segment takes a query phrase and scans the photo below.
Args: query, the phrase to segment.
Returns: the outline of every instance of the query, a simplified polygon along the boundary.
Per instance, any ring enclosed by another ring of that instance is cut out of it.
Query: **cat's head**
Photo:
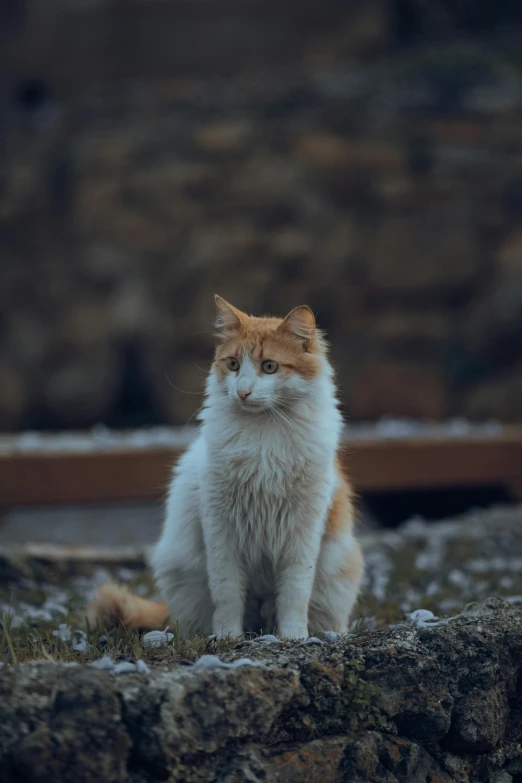
[[[325,369],[325,343],[316,325],[313,313],[308,306],[298,306],[284,318],[250,316],[237,309],[220,297],[216,296],[217,315],[216,324],[220,339],[216,349],[213,370],[220,390],[230,403],[242,410],[257,413],[276,408],[286,413],[300,399],[313,392],[313,382]]]

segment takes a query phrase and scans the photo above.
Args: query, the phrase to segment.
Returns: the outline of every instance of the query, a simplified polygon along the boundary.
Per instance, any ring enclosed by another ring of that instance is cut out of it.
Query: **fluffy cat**
[[[199,435],[179,461],[170,486],[164,528],[151,559],[154,575],[165,604],[131,596],[124,588],[109,584],[103,587],[88,611],[89,624],[107,626],[117,618],[130,627],[159,628],[170,616],[178,621],[184,634],[199,633],[238,636],[247,630],[276,629],[283,637],[302,638],[322,630],[346,631],[350,613],[359,591],[364,561],[353,531],[352,489],[340,469],[338,454],[342,425],[331,366],[327,358],[326,345],[308,306],[295,307],[284,319],[248,316],[217,296],[219,342],[208,378]]]

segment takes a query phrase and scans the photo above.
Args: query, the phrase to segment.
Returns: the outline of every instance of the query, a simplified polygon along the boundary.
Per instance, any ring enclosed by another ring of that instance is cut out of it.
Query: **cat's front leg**
[[[231,636],[232,637],[239,637],[243,632],[243,623],[245,594],[240,579],[229,574],[228,580],[218,580],[211,589],[215,608],[213,616],[212,625],[213,633],[221,637]]]
[[[277,594],[276,601],[278,629],[281,636],[289,638],[308,638],[308,610],[313,588],[317,561],[320,550],[320,536],[318,532],[308,530],[309,537],[303,536],[296,539],[280,564],[278,569],[277,582]]]
[[[227,543],[227,537],[214,530],[207,538],[206,544],[207,552],[207,563],[210,591],[214,608],[212,627],[213,632],[219,636],[229,636],[236,637],[242,635],[246,592],[246,579],[243,567],[233,548]]]

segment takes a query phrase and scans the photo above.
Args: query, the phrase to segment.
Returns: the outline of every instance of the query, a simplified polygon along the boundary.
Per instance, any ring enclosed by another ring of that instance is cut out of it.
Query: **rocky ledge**
[[[4,781],[144,782],[148,781],[237,783],[241,781],[377,783],[514,782],[522,780],[522,609],[500,599],[469,605],[463,612],[436,625],[412,624],[370,631],[331,642],[311,641],[304,643],[263,640],[241,642],[232,652],[165,671],[116,674],[86,665],[37,662],[0,668],[0,779]]]

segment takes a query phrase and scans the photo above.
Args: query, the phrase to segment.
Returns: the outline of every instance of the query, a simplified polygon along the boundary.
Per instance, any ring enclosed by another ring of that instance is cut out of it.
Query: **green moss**
[[[203,770],[200,764],[194,763],[186,763],[180,760],[176,760],[175,765],[170,767],[167,783],[202,783],[209,780],[208,774],[209,770],[206,766]]]
[[[341,703],[343,708],[341,718],[343,724],[352,731],[357,731],[362,728],[376,728],[382,726],[386,723],[386,716],[379,706],[378,690],[360,676],[365,669],[363,664],[355,660],[345,661],[345,673],[341,695]]]
[[[367,682],[361,675],[365,668],[363,664],[355,660],[343,661],[343,673],[339,681],[336,676],[337,666],[330,668],[328,664],[319,664],[317,670],[303,669],[301,673],[301,682],[308,698],[303,699],[292,709],[283,715],[276,728],[276,736],[279,740],[283,734],[292,740],[307,742],[326,734],[333,735],[380,727],[386,724],[387,716],[379,707],[378,691],[372,684]]]

